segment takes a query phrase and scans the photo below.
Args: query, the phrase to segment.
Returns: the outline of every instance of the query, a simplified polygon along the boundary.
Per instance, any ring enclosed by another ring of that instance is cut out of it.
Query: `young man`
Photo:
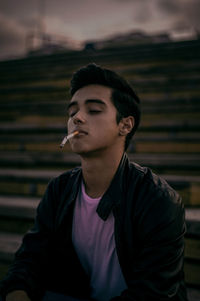
[[[184,209],[179,196],[167,183],[149,170],[129,161],[125,152],[132,137],[139,124],[140,118],[139,99],[126,81],[112,71],[91,64],[74,73],[71,83],[71,100],[68,106],[68,133],[79,132],[70,141],[72,151],[80,155],[81,161],[81,167],[65,173],[51,181],[38,209],[34,228],[26,235],[7,276],[1,283],[1,292],[6,301],[41,300],[47,291],[62,294],[69,297],[88,300],[92,299],[100,301],[115,300],[131,300],[135,301],[164,300],[172,301],[187,300],[183,276],[184,236],[185,230]],[[59,300],[58,296],[53,300]]]

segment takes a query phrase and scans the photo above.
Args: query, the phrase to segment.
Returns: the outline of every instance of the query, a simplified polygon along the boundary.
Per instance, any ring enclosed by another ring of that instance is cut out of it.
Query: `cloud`
[[[25,32],[24,28],[19,25],[18,22],[13,19],[9,18],[6,17],[0,14],[0,42],[1,46],[0,51],[0,56],[1,58],[6,57],[12,54],[13,55],[19,55],[23,53],[24,53],[25,49]]]
[[[24,16],[28,15],[29,16],[36,13],[38,10],[38,6],[39,0],[35,1],[29,0],[19,0],[15,1],[11,0],[0,0],[0,9],[2,14],[6,16],[13,15],[21,17]]]
[[[153,9],[152,4],[151,2],[146,2],[148,1],[144,0],[141,2],[137,2],[133,10],[133,20],[138,23],[141,24],[145,24],[149,22],[152,18]]]
[[[121,24],[124,29],[128,28],[133,27],[132,23],[132,16],[133,2],[129,2],[125,6],[124,3],[119,3],[116,5],[114,1],[102,0],[100,1],[92,0],[77,1],[79,0],[70,1],[69,6],[65,4],[65,9],[61,4],[64,0],[59,0],[57,7],[54,7],[56,2],[49,0],[48,12],[48,16],[45,18],[47,26],[47,30],[50,32],[55,32],[62,34],[66,33],[69,37],[70,33],[72,37],[79,40],[96,39],[103,38],[103,36],[113,33],[115,27],[115,31],[120,30],[120,26],[116,25]]]
[[[181,3],[183,1],[177,0],[176,1],[170,0],[161,0],[157,1],[158,8],[163,12],[168,15],[176,14],[180,11]]]
[[[180,31],[194,28],[200,30],[200,20],[199,16],[200,6],[200,0],[100,0],[72,0],[44,0],[45,5],[43,22],[44,21],[46,32],[54,38],[60,35],[80,42],[89,39],[101,39],[115,33],[122,33],[127,31],[142,30],[148,33],[159,31]],[[0,41],[1,45],[0,52],[0,57],[7,54],[21,54],[25,52],[25,44],[26,34],[36,30],[42,11],[40,0],[17,0],[15,4],[13,0],[0,0]]]
[[[189,1],[185,3],[185,14],[187,18],[191,25],[199,29],[200,31],[200,20],[199,16],[200,8],[200,0],[194,0],[190,1],[192,2],[190,5]]]
[[[157,1],[158,10],[171,20],[172,24],[171,25],[172,29],[177,29],[181,30],[181,24],[183,29],[183,30],[190,27],[191,28],[200,29],[200,20],[199,16],[200,6],[200,0],[175,0],[177,1],[171,0],[161,0]]]

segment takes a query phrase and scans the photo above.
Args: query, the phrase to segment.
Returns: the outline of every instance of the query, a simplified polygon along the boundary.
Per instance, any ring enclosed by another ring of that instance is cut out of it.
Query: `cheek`
[[[94,118],[93,118],[90,120],[87,121],[91,123],[91,127],[93,123],[94,126],[98,126],[104,128],[112,128],[110,129],[117,127],[117,120],[115,115],[113,114],[107,114],[105,115],[99,115]]]
[[[115,120],[113,121],[109,121],[105,120],[99,123],[97,121],[94,126],[94,131],[93,133],[97,132],[97,139],[103,138],[108,139],[114,136],[114,137],[118,135],[119,131],[118,126]]]
[[[71,129],[72,124],[72,120],[73,119],[69,118],[66,123],[68,131],[69,131],[70,127]]]

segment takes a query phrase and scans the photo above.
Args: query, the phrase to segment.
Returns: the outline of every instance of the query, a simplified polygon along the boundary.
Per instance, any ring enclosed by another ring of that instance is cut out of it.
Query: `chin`
[[[85,155],[91,152],[87,149],[75,147],[73,147],[71,148],[73,152],[79,155]]]
[[[82,143],[73,143],[72,145],[71,143],[71,148],[73,152],[79,155],[86,155],[86,154],[94,151],[92,147],[85,143],[84,144]]]
[[[72,151],[82,157],[92,157],[97,155],[98,151],[97,150],[89,149],[81,148],[77,149],[79,148],[76,148],[72,149]]]
[[[84,157],[90,157],[99,156],[103,154],[104,152],[108,150],[108,147],[104,145],[96,145],[98,144],[91,146],[93,145],[83,144],[77,144],[75,143],[71,145],[71,147],[72,151],[77,154]]]

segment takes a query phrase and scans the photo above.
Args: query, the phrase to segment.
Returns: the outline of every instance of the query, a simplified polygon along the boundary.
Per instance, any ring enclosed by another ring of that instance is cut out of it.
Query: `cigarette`
[[[80,132],[76,131],[72,133],[66,136],[65,136],[60,145],[60,148],[63,148],[67,141],[79,133]]]

